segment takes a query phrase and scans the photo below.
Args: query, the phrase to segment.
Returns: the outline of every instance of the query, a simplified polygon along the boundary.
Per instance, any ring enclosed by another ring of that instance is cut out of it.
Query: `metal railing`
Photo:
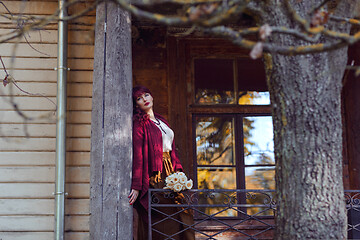
[[[156,189],[149,189],[149,213],[148,217],[149,221],[149,239],[178,239],[182,240],[191,239],[203,240],[204,239],[219,239],[223,240],[238,239],[250,239],[254,240],[261,239],[273,239],[275,227],[274,217],[276,212],[276,203],[274,199],[275,194],[274,190],[246,190],[242,189],[234,190],[222,190],[194,189],[178,194],[168,190]],[[360,190],[346,190],[345,195],[346,207],[348,214],[348,232],[349,238],[355,238],[360,237]]]
[[[345,194],[344,192],[345,197],[346,207],[348,219],[348,239],[360,239],[360,190],[345,190]]]

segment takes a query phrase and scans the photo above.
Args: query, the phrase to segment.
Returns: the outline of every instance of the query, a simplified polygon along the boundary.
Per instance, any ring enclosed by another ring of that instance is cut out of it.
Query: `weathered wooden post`
[[[111,2],[105,2],[98,6],[96,14],[96,29],[94,63],[92,113],[91,158],[91,169],[90,238],[94,240],[125,239],[132,239],[132,208],[128,202],[128,197],[131,177],[132,159],[132,102],[131,98],[132,78],[131,35],[130,31],[131,27],[130,15]]]

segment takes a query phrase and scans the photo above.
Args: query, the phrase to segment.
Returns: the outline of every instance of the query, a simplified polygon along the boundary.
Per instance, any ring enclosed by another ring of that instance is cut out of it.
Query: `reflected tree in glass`
[[[236,189],[236,170],[235,166],[234,139],[234,121],[232,117],[197,117],[196,133],[197,153],[197,159],[198,167],[197,171],[198,175],[198,189]],[[203,196],[198,200],[206,204],[223,204],[229,198],[223,194],[213,194],[211,197],[207,196]],[[236,215],[236,211],[218,207],[214,208],[201,209],[208,214],[213,214],[221,212],[215,216],[225,216],[227,217]]]
[[[197,155],[197,161],[198,165],[234,165],[234,131],[233,120],[232,118],[218,117],[197,117],[196,133]]]
[[[253,127],[248,133],[248,134],[244,140],[245,164],[245,175],[246,189],[275,189],[275,165],[273,143],[272,120],[270,116],[260,116],[258,117],[250,117],[244,118],[243,125],[244,123],[243,129],[247,128],[248,121],[251,121]],[[248,198],[246,203],[260,205],[268,203],[268,198],[264,195],[260,194],[254,198]],[[254,214],[263,211],[260,215],[271,215],[274,213],[265,207],[252,207],[247,209],[249,214]]]

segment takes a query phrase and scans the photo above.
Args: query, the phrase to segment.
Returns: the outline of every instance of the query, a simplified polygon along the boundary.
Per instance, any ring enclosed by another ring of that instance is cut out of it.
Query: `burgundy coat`
[[[154,171],[162,171],[163,164],[162,163],[163,152],[162,135],[161,130],[149,119],[142,124],[138,121],[133,121],[133,157],[132,180],[131,189],[139,190],[140,193],[138,200],[147,212],[148,208],[148,199],[149,179]],[[182,171],[182,167],[175,148],[175,141],[173,141],[171,154],[172,164],[175,171],[179,170]],[[161,115],[155,114],[155,117],[159,119],[169,126],[166,120]]]

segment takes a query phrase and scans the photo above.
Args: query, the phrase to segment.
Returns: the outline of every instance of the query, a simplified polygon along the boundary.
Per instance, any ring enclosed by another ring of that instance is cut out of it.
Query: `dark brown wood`
[[[176,134],[175,133],[176,146],[178,150],[180,159],[182,164],[184,168],[185,173],[192,178],[192,166],[193,162],[188,148],[188,144],[191,138],[188,134],[188,129],[189,127],[186,120],[186,109],[187,105],[186,98],[186,82],[182,80],[183,68],[184,64],[181,64],[181,59],[182,52],[178,50],[177,43],[177,39],[173,37],[169,37],[167,40],[168,56],[168,76],[169,92],[168,90],[169,98],[169,119],[172,126]]]
[[[249,58],[249,51],[241,48],[235,45],[228,41],[220,39],[204,38],[199,38],[197,39],[184,39],[186,45],[188,50],[188,57],[192,58],[195,57],[202,58],[200,57],[212,58],[223,57],[225,56],[229,58],[233,57],[234,58],[239,58],[243,57],[245,58]]]
[[[193,68],[193,60],[197,58],[230,58],[235,59],[241,57],[249,59],[248,52],[224,40],[207,38],[187,38],[183,39],[179,38],[171,44],[168,43],[168,47],[173,49],[168,51],[173,53],[171,56],[169,53],[169,59],[176,58],[176,60],[170,60],[169,68],[169,72],[173,77],[169,78],[169,86],[172,81],[173,86],[180,86],[174,89],[170,88],[169,97],[173,99],[177,96],[179,102],[172,102],[174,110],[170,110],[170,114],[176,118],[178,128],[182,130],[180,138],[184,144],[180,145],[182,151],[186,153],[189,170],[191,169],[193,179],[196,180],[196,169],[193,167],[196,161],[193,131],[193,114],[210,114],[214,113],[218,114],[231,113],[268,114],[272,112],[270,106],[260,106],[214,105],[202,105],[194,104],[194,97],[195,93],[194,89]]]
[[[167,65],[167,57],[165,39],[165,28],[160,28],[158,29],[148,29],[136,28],[138,35],[133,40],[133,86],[141,85],[150,89],[154,98],[154,111],[162,115],[166,118],[168,118],[168,98]]]
[[[194,105],[189,107],[189,112],[192,113],[203,113],[207,114],[212,113],[220,113],[218,114],[229,113],[233,114],[236,113],[257,114],[271,113],[271,107],[266,105],[236,105],[232,106],[219,104],[220,105],[211,105],[211,107],[205,105],[199,106],[201,105]]]
[[[91,198],[90,238],[94,240],[103,239],[103,240],[132,239],[132,207],[128,202],[128,195],[130,191],[132,160],[132,102],[131,98],[132,80],[130,21],[130,16],[113,3],[107,2],[98,6],[97,11],[96,39],[95,44],[95,56],[92,110],[91,163]],[[104,21],[107,26],[107,33],[104,32]]]
[[[350,189],[360,189],[360,110],[360,78],[355,76],[355,72],[352,70],[345,74],[345,83],[343,92],[344,104],[346,146],[345,150],[347,158],[344,161],[348,163],[349,179],[349,185]],[[353,60],[356,67],[360,64],[360,44],[358,43],[349,48],[349,65]]]

